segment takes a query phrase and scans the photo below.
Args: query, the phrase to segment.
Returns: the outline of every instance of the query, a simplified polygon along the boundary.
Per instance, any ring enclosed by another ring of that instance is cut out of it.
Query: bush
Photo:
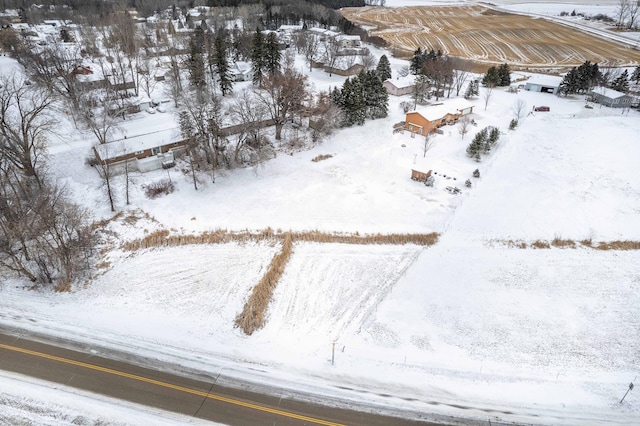
[[[475,169],[473,173],[473,177],[475,178],[479,178],[480,177],[480,173],[479,169]]]
[[[516,119],[512,119],[509,125],[509,130],[514,130],[518,125],[518,120]]]
[[[145,194],[148,198],[152,199],[156,198],[161,195],[167,195],[173,192],[175,188],[174,184],[171,180],[167,179],[162,179],[162,180],[150,183],[145,188]]]

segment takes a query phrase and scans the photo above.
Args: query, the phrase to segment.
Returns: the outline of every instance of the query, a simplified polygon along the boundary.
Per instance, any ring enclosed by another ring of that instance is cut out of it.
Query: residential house
[[[413,93],[414,89],[415,77],[414,75],[408,75],[404,77],[399,77],[395,79],[389,79],[383,82],[384,87],[386,88],[388,93],[395,96],[400,96]]]
[[[158,169],[175,159],[174,155],[176,151],[183,150],[187,142],[182,136],[178,128],[172,128],[112,141],[108,143],[95,145],[93,149],[96,160],[101,163],[108,164],[114,173],[122,172],[126,163],[131,169],[145,172]]]
[[[437,128],[447,124],[453,124],[460,118],[473,112],[473,104],[468,100],[461,98],[454,98],[441,103],[429,106],[420,110],[413,111],[406,114],[405,125],[405,130],[422,135],[426,135],[434,132]]]
[[[638,101],[632,96],[606,87],[596,86],[591,90],[590,95],[592,101],[613,108],[626,108],[634,106],[638,104]]]
[[[334,39],[338,44],[341,49],[357,48],[361,47],[361,39],[359,35],[351,35],[339,34],[334,37]]]
[[[243,81],[253,81],[253,73],[252,68],[250,63],[241,61],[237,61],[231,68],[231,72],[236,82]]]

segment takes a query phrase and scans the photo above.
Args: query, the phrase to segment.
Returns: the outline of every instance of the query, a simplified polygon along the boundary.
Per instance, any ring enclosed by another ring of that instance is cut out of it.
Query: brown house
[[[422,135],[426,135],[432,133],[435,129],[444,125],[454,123],[460,118],[473,112],[473,104],[465,99],[459,98],[455,98],[436,105],[433,105],[420,110],[413,111],[406,114],[405,125],[405,130]]]

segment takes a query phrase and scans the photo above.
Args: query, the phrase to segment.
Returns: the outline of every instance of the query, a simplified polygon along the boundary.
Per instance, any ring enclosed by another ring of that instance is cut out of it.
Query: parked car
[[[546,112],[550,111],[550,108],[547,106],[538,106],[540,107],[536,107],[533,109],[537,112]]]

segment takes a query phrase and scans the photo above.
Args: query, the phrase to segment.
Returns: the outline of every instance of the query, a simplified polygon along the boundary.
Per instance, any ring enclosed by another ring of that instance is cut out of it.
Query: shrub
[[[509,125],[509,130],[514,130],[518,125],[518,120],[516,119],[512,119]]]
[[[173,192],[175,188],[174,184],[171,180],[167,179],[162,179],[162,180],[150,183],[145,188],[145,195],[149,198],[153,199],[161,195],[167,195]]]
[[[333,157],[334,156],[330,154],[327,154],[323,155],[319,155],[315,157],[310,161],[314,162],[317,162],[328,159]]]

